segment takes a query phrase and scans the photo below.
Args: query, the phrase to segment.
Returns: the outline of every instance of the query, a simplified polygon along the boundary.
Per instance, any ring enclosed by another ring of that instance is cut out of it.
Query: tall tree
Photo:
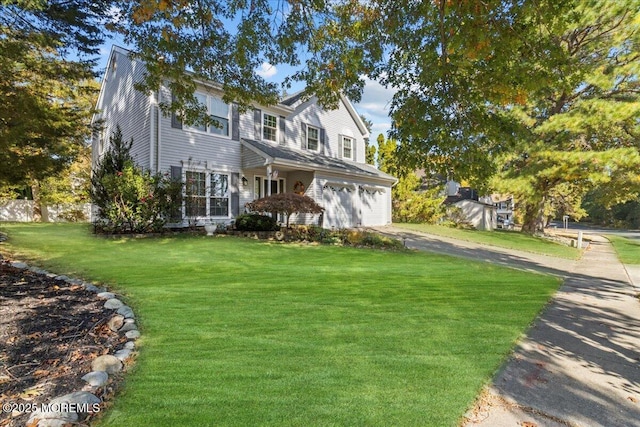
[[[38,182],[60,172],[73,161],[90,133],[89,122],[92,105],[86,102],[87,93],[96,92],[92,67],[96,63],[89,56],[95,55],[104,39],[104,26],[109,13],[111,1],[24,0],[22,1],[0,1],[0,161],[3,166],[0,170],[0,187],[32,185],[34,196],[38,198]]]
[[[382,133],[377,136],[378,152],[378,165],[380,170],[398,177],[398,182],[392,189],[393,220],[400,222],[434,223],[444,215],[443,196],[442,188],[437,187],[422,189],[422,181],[415,170],[405,164],[400,156],[400,145],[392,139],[386,139]]]
[[[510,106],[509,113],[517,119],[521,131],[514,150],[502,158],[502,167],[497,183],[502,190],[514,193],[519,209],[524,213],[523,229],[532,233],[543,228],[548,218],[559,212],[573,215],[577,220],[586,213],[580,208],[582,197],[589,191],[599,187],[606,190],[595,194],[607,195],[599,200],[604,206],[608,207],[636,198],[640,189],[640,177],[637,172],[640,166],[640,1],[628,0],[611,3],[602,1],[578,2],[567,17],[564,26],[549,32],[547,37],[560,48],[555,58],[545,58],[549,73],[554,77],[544,86],[531,90],[519,105]]]
[[[179,111],[186,122],[207,122],[209,119],[192,94],[199,79],[218,82],[224,90],[226,102],[235,102],[242,108],[247,108],[255,102],[265,105],[276,103],[281,92],[289,88],[294,81],[306,81],[305,96],[317,96],[323,106],[334,107],[338,106],[341,92],[357,102],[360,98],[364,82],[360,77],[362,71],[370,68],[375,61],[371,54],[382,55],[382,47],[378,41],[363,32],[360,28],[375,28],[369,24],[375,17],[359,1],[351,0],[332,2],[309,0],[274,1],[266,0],[238,1],[210,0],[175,2],[164,0],[141,0],[134,2],[118,1],[122,19],[118,27],[135,52],[135,56],[145,61],[147,69],[144,81],[137,85],[139,89],[147,92],[156,90],[162,82],[168,81],[173,95],[171,102],[160,105],[163,110]],[[296,71],[286,78],[282,88],[259,75],[256,71],[264,63],[275,65],[292,65]]]
[[[607,185],[609,202],[616,203],[637,195],[638,174],[639,99],[640,5],[639,0],[623,0],[618,2],[574,0],[564,2],[503,0],[475,1],[435,0],[431,2],[387,1],[374,2],[380,12],[388,57],[377,64],[375,73],[386,83],[397,88],[391,110],[394,126],[391,135],[401,143],[401,154],[405,164],[428,169],[457,180],[465,180],[481,190],[490,188],[492,178],[499,171],[499,179],[493,182],[500,190],[514,193],[524,214],[524,231],[533,232],[543,227],[546,217],[561,209],[578,217],[581,195],[594,186]]]

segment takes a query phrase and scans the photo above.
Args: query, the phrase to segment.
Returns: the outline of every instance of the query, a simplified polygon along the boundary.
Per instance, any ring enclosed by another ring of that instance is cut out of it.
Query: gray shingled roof
[[[273,159],[275,163],[282,161],[289,163],[297,163],[303,166],[332,170],[339,173],[363,176],[393,181],[397,180],[396,179],[372,166],[364,164],[351,162],[318,154],[313,154],[284,147],[264,142],[242,138],[242,141],[265,155]]]

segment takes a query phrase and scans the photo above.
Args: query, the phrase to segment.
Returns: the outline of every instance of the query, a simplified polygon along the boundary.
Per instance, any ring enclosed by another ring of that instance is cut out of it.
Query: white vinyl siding
[[[142,80],[146,69],[141,62],[131,61],[127,54],[120,49],[113,49],[111,58],[109,74],[103,83],[97,109],[101,112],[96,115],[96,119],[103,119],[105,124],[102,150],[99,149],[100,138],[94,138],[93,159],[95,163],[107,147],[109,140],[118,125],[122,129],[123,140],[128,141],[133,139],[131,153],[138,165],[146,169],[150,168],[150,151],[151,117],[150,113],[152,95],[148,96],[134,88],[134,84]]]

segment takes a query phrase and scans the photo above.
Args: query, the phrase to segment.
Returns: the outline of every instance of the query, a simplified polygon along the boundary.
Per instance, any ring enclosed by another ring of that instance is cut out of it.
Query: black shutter
[[[319,132],[319,150],[320,154],[325,155],[325,141],[326,133],[324,129],[322,127]]]
[[[182,180],[182,167],[178,166],[171,166],[171,179],[176,181],[181,182]]]
[[[307,125],[304,123],[302,123],[302,135],[301,148],[302,150],[306,150],[308,149],[307,130]]]
[[[357,141],[354,137],[353,139],[352,146],[352,160],[355,161],[356,161],[356,151]]]
[[[239,140],[240,138],[239,119],[239,114],[238,105],[234,103],[232,105],[231,120],[231,124],[232,128],[231,130],[232,140]]]
[[[177,182],[182,182],[182,167],[178,166],[171,166],[170,169],[171,179]],[[169,214],[171,218],[170,221],[176,223],[182,221],[182,208],[183,207],[179,206]]]
[[[279,118],[279,144],[281,145],[285,145],[286,143],[286,128],[285,117],[281,116]]]
[[[182,129],[182,123],[179,119],[175,112],[172,111],[171,116],[171,127],[174,128],[178,129]],[[173,94],[172,95],[172,103],[174,102],[175,98]]]
[[[233,218],[239,215],[239,173],[231,173],[231,183],[230,187],[231,199],[231,214]]]
[[[254,139],[259,140],[263,139],[262,138],[262,119],[261,110],[255,108],[254,113]]]

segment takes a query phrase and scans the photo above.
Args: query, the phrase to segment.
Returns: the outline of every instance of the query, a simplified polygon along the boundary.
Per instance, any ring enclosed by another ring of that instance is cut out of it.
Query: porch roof
[[[342,175],[351,175],[384,181],[394,184],[398,179],[381,171],[371,165],[358,163],[318,154],[313,154],[256,140],[241,138],[241,143],[250,150],[263,157],[268,164],[292,167],[303,170],[321,170],[327,172],[338,173]]]

